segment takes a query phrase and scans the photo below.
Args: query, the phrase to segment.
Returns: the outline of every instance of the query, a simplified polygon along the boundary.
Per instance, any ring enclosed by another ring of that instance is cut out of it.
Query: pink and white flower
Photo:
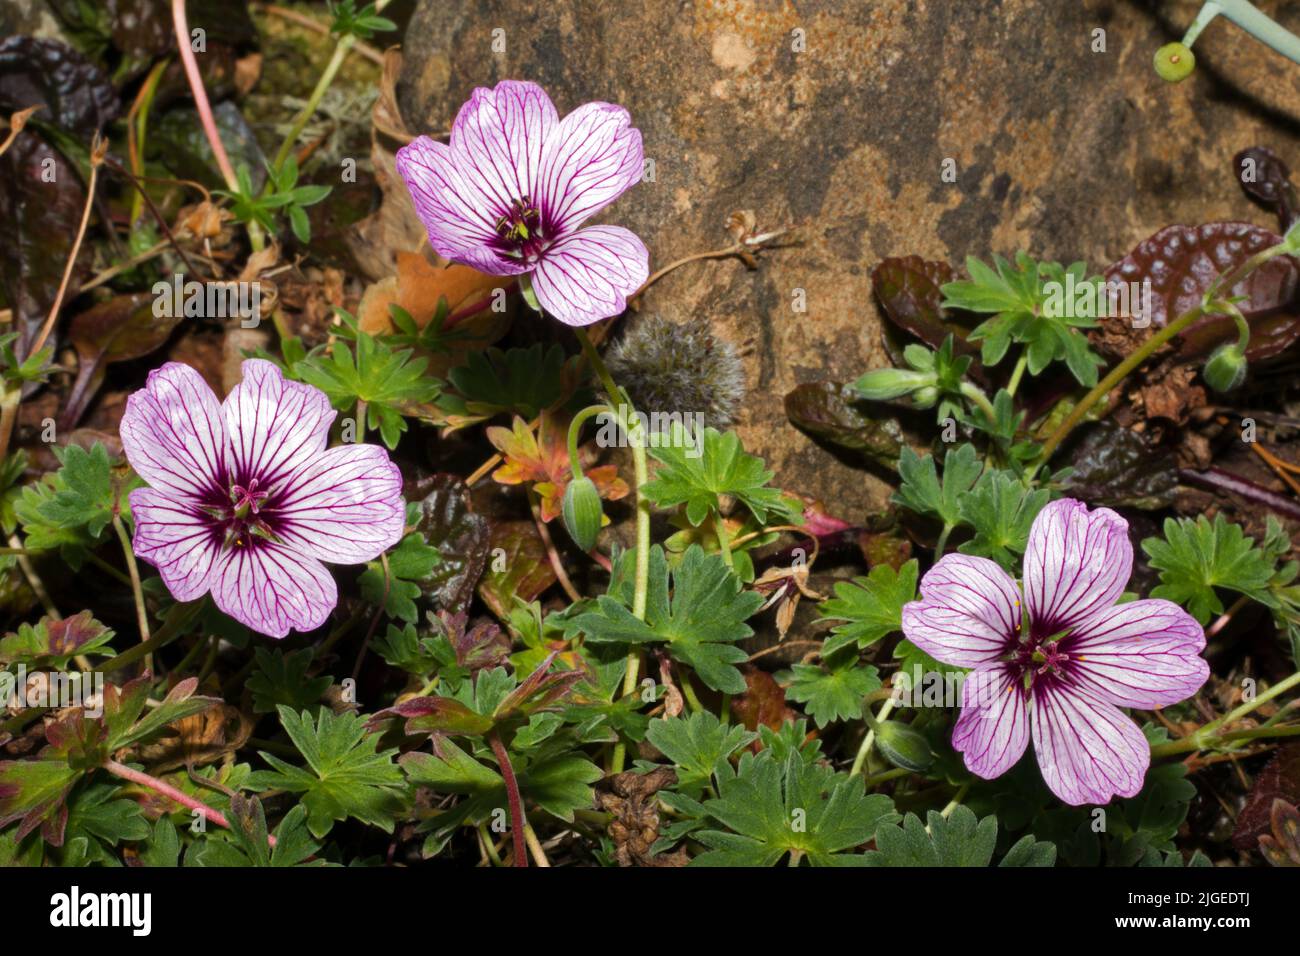
[[[649,254],[639,238],[623,227],[603,225],[578,228],[641,179],[643,168],[642,138],[624,107],[602,102],[586,103],[561,120],[545,90],[532,82],[502,81],[493,88],[477,88],[458,113],[447,145],[423,135],[398,151],[395,166],[408,187],[433,249],[443,256],[489,274],[527,277],[542,309],[569,325],[584,326],[624,311],[627,297],[647,279]]]
[[[1132,797],[1141,791],[1151,751],[1140,727],[1119,708],[1160,708],[1193,696],[1209,677],[1203,628],[1186,612],[1170,601],[1153,599],[1115,605],[1130,578],[1133,556],[1125,519],[1105,507],[1091,511],[1080,501],[1065,498],[1047,505],[1034,520],[1024,557],[1023,604],[1017,583],[992,560],[953,553],[942,557],[921,581],[921,599],[904,607],[902,619],[905,636],[937,661],[973,670],[963,683],[962,710],[951,739],[971,772],[988,780],[1002,775],[1020,759],[1032,738],[1037,761],[1049,789],[1069,805],[1105,804],[1114,796]]]
[[[219,609],[252,629],[272,637],[284,637],[291,628],[306,632],[322,625],[337,602],[337,583],[322,563],[353,564],[373,560],[401,539],[405,517],[401,473],[381,447],[361,443],[327,448],[329,429],[336,415],[323,391],[285,379],[276,364],[252,359],[242,363],[244,377],[222,404],[193,367],[171,362],[150,373],[146,387],[129,397],[119,431],[129,463],[151,487],[132,491],[129,497],[135,523],[134,553],[155,566],[176,601],[192,601],[210,592]]]

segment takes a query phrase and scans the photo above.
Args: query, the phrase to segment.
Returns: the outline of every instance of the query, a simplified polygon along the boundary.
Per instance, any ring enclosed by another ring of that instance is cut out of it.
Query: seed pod
[[[1219,347],[1208,359],[1203,370],[1203,378],[1215,391],[1222,392],[1232,391],[1241,385],[1245,378],[1248,366],[1246,358],[1236,343],[1229,343]]]
[[[932,372],[928,372],[889,368],[873,370],[865,374],[854,383],[854,388],[866,399],[879,401],[897,398],[934,385],[937,376]]]
[[[566,489],[562,504],[562,515],[565,528],[572,539],[584,552],[592,550],[596,544],[597,536],[602,525],[603,513],[599,492],[590,478],[584,476],[571,481]]]
[[[894,766],[914,772],[923,772],[933,763],[934,756],[926,739],[923,735],[906,724],[894,721],[883,721],[876,726],[876,748]]]

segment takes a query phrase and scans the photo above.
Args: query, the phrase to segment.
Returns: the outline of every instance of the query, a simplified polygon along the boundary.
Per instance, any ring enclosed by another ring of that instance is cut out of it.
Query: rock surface
[[[825,499],[849,521],[879,507],[888,491],[883,482],[840,463],[786,423],[781,398],[797,384],[825,379],[847,380],[886,362],[869,270],[885,256],[915,254],[954,262],[1027,248],[1040,257],[1087,260],[1097,271],[1164,224],[1236,217],[1270,225],[1268,215],[1250,205],[1232,179],[1231,156],[1249,144],[1268,144],[1293,166],[1300,166],[1300,67],[1276,55],[1224,20],[1212,24],[1197,43],[1198,70],[1183,85],[1167,86],[1150,68],[1155,49],[1180,35],[1201,3],[1100,0],[1005,0],[997,4],[931,0],[713,0],[648,3],[541,0],[421,0],[407,33],[398,104],[412,129],[444,131],[472,88],[508,78],[536,80],[547,88],[562,114],[589,100],[615,101],[629,108],[655,164],[655,180],[635,187],[605,214],[644,237],[655,267],[692,253],[727,245],[724,222],[735,209],[754,209],[761,229],[798,224],[804,245],[765,254],[756,272],[736,260],[688,264],[652,287],[642,307],[676,322],[700,314],[745,351],[750,398],[738,424],[745,445],[768,459],[781,486]],[[1262,3],[1260,8],[1300,30],[1300,2]],[[947,158],[956,162],[956,182],[941,178]],[[1105,30],[1104,51],[1094,51],[1097,30]],[[807,311],[794,311],[802,289]]]

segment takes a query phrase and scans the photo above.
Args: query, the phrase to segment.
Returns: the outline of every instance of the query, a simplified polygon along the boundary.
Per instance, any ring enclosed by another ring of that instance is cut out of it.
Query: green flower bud
[[[1232,391],[1243,383],[1249,365],[1238,344],[1230,343],[1219,347],[1208,359],[1202,373],[1205,380],[1215,391],[1222,392]]]
[[[881,401],[897,398],[934,384],[935,373],[891,368],[874,370],[865,374],[854,383],[854,388],[866,399]]]
[[[566,489],[562,504],[562,518],[568,534],[583,551],[590,551],[595,547],[598,533],[602,525],[603,513],[599,492],[590,478],[584,476],[572,480]]]
[[[1195,65],[1195,57],[1190,48],[1179,42],[1173,42],[1161,47],[1156,53],[1154,59],[1155,70],[1160,77],[1170,83],[1176,83],[1185,79],[1193,72]]]
[[[939,399],[940,395],[939,389],[932,385],[928,385],[914,392],[912,396],[913,403],[919,408],[925,409],[933,407]]]
[[[894,766],[914,772],[922,772],[929,768],[935,759],[926,737],[906,724],[894,721],[883,721],[876,726],[876,749]]]

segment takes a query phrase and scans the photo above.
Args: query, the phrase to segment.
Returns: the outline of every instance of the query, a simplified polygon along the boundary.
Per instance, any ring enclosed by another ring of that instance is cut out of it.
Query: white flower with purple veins
[[[443,256],[492,275],[520,275],[522,285],[529,283],[541,308],[567,324],[581,327],[623,312],[628,297],[648,276],[648,252],[639,238],[625,228],[605,225],[578,228],[642,177],[643,153],[641,136],[624,107],[600,102],[587,103],[561,119],[543,88],[531,82],[503,81],[493,88],[477,88],[458,113],[447,145],[423,136],[397,151],[396,168],[408,187],[433,249]]]
[[[306,632],[322,625],[337,602],[337,583],[321,561],[351,565],[374,559],[402,538],[405,516],[401,473],[381,447],[361,443],[327,448],[329,429],[336,415],[324,393],[312,386],[285,380],[276,364],[252,359],[242,363],[244,377],[222,404],[193,367],[171,362],[150,373],[146,387],[129,398],[119,431],[129,463],[151,487],[130,492],[136,555],[156,566],[176,601],[194,601],[210,591],[219,609],[252,629],[273,637],[284,637],[291,628]]]
[[[988,780],[1002,775],[1022,757],[1032,736],[1037,761],[1049,789],[1069,805],[1105,804],[1114,796],[1134,796],[1141,790],[1151,751],[1139,726],[1118,708],[1160,708],[1192,696],[1208,678],[1203,628],[1186,612],[1170,601],[1153,599],[1115,605],[1129,579],[1134,558],[1125,520],[1109,508],[1091,511],[1080,501],[1064,499],[1048,504],[1033,522],[1024,559],[1023,602],[1015,581],[992,560],[959,554],[946,555],[922,578],[920,600],[903,607],[903,632],[916,646],[945,664],[974,669],[963,682],[962,710],[951,739],[971,772]]]

